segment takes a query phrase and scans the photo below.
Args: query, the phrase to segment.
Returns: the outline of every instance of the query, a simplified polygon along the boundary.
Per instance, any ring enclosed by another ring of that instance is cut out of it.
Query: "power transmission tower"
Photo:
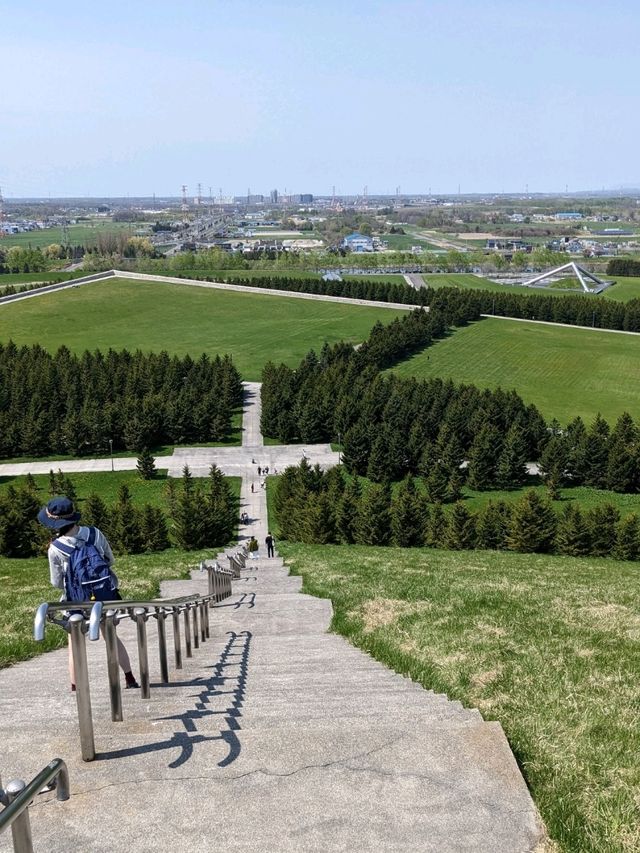
[[[181,189],[182,193],[182,210],[187,212],[188,208],[187,195],[187,185],[182,185]]]

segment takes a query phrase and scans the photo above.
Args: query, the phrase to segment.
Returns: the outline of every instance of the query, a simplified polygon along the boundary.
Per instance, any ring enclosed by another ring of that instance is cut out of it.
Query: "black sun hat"
[[[56,496],[50,500],[46,506],[42,507],[38,514],[37,518],[40,523],[48,528],[56,530],[77,522],[81,516],[81,512],[75,511],[73,503],[70,499],[65,496]]]

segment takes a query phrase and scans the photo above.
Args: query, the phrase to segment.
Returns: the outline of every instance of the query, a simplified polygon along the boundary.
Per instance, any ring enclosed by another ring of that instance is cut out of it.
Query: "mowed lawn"
[[[64,344],[72,351],[120,349],[151,351],[165,350],[172,354],[197,356],[204,352],[213,355],[230,353],[244,380],[260,380],[262,366],[269,360],[296,366],[311,347],[320,350],[324,343],[344,340],[355,343],[364,340],[377,320],[387,323],[399,316],[398,310],[303,299],[224,291],[196,286],[115,279],[111,281],[85,285],[0,306],[0,340],[4,342],[11,338],[18,344],[38,343],[50,351]]]
[[[435,274],[425,273],[423,277],[428,286],[437,289],[445,287],[455,287],[467,289],[476,289],[499,293],[516,293],[522,295],[549,295],[559,297],[569,295],[567,291],[551,286],[544,288],[525,287],[518,285],[499,284],[488,279],[472,274],[455,273],[445,274]],[[626,302],[636,298],[640,298],[640,278],[613,278],[599,272],[598,276],[605,280],[614,280],[616,284],[597,295],[591,295],[585,294],[585,298],[602,299],[610,299],[615,301]],[[582,291],[576,281],[575,290],[570,294],[583,295]],[[530,277],[534,277],[535,273],[531,273]]]
[[[467,552],[351,546],[316,546],[279,543],[279,552],[304,579],[304,591],[333,600],[334,629],[379,660],[423,685],[480,710],[485,719],[500,721],[550,833],[563,853],[598,853],[640,850],[640,825],[638,815],[640,719],[639,708],[640,573],[636,564],[594,559],[581,559],[481,551]]]
[[[610,423],[626,410],[636,419],[640,417],[640,336],[491,318],[487,318],[460,329],[394,368],[399,375],[425,378],[440,377],[483,387],[515,389],[526,403],[534,403],[546,418],[557,418],[563,425],[579,414],[588,425],[599,411]]]

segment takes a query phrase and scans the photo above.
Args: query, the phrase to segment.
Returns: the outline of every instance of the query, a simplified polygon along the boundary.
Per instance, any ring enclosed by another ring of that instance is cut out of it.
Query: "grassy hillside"
[[[0,324],[2,340],[12,339],[19,344],[39,343],[46,348],[54,350],[63,344],[73,351],[119,349],[163,350],[183,356],[188,353],[231,354],[244,379],[258,380],[264,364],[268,359],[296,366],[311,346],[319,350],[326,340],[331,343],[343,339],[355,343],[364,340],[376,321],[389,322],[398,316],[398,310],[349,305],[260,294],[227,292],[195,286],[125,280],[112,280],[57,292],[0,307]],[[53,317],[75,319],[62,322],[51,322]]]
[[[487,318],[456,331],[447,338],[400,364],[393,370],[403,376],[450,378],[482,387],[515,388],[527,403],[534,403],[548,419],[556,417],[563,424],[579,414],[589,423],[598,411],[611,422],[626,409],[636,418],[640,417],[640,338],[636,336],[499,319]]]
[[[640,732],[638,673],[640,669],[640,576],[637,565],[610,561],[484,552],[460,552],[351,546],[308,546],[279,543],[280,552],[304,578],[304,591],[331,599],[335,608],[334,629],[397,671],[411,676],[416,682],[480,709],[486,719],[500,720],[550,832],[562,850],[583,853],[638,850],[640,846],[637,795],[640,778],[636,755]]]

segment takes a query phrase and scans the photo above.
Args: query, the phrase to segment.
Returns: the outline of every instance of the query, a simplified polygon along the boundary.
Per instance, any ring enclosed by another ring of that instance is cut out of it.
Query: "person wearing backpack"
[[[117,575],[113,571],[114,557],[109,542],[98,528],[78,525],[81,513],[75,510],[72,501],[65,496],[55,496],[38,513],[38,521],[52,532],[53,538],[48,550],[51,585],[63,590],[62,601],[120,600]],[[127,689],[140,687],[132,672],[129,656],[123,642],[117,638],[119,664],[124,672]],[[75,691],[75,673],[71,645],[69,641],[69,669],[72,691]]]

